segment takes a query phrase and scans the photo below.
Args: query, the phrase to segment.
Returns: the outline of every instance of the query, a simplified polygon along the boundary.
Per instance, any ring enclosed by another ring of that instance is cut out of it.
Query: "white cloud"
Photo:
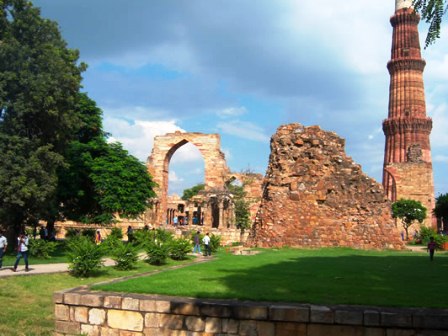
[[[260,127],[250,122],[239,121],[235,121],[223,122],[217,124],[218,129],[223,133],[254,141],[263,142],[269,142],[270,137],[265,134],[264,130]]]
[[[433,159],[434,162],[437,162],[448,163],[448,155],[435,155]]]
[[[432,148],[443,147],[447,148],[448,144],[448,131],[447,133],[448,125],[448,104],[444,103],[437,106],[431,111],[433,122],[433,128],[431,134],[431,144]]]
[[[217,112],[218,116],[224,118],[241,116],[247,113],[247,109],[243,106],[239,106],[241,107],[232,107],[223,109]]]
[[[175,171],[171,169],[169,172],[169,182],[172,183],[179,183],[184,181],[184,179],[178,176]]]

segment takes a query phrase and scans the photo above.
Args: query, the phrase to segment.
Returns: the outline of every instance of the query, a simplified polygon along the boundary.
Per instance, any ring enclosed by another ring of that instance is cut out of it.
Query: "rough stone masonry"
[[[271,151],[269,163],[263,186],[263,196],[260,209],[247,244],[251,246],[270,247],[290,246],[295,247],[319,247],[342,246],[364,249],[400,249],[404,246],[391,215],[391,204],[384,193],[382,185],[362,172],[361,167],[345,154],[345,141],[335,133],[323,131],[318,126],[306,127],[295,123],[281,126],[271,138]]]

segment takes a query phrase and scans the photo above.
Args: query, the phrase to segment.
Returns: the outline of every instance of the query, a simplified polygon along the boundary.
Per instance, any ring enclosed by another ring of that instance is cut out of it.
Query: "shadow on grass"
[[[426,307],[448,308],[448,291],[446,291],[446,282],[448,278],[448,257],[437,257],[431,262],[428,257],[423,255],[389,256],[370,256],[348,255],[335,257],[298,257],[274,263],[241,269],[236,269],[230,264],[226,267],[218,267],[216,276],[201,276],[200,281],[206,283],[218,283],[226,288],[226,293],[214,292],[212,288],[196,293],[196,297],[235,298],[241,300],[297,302],[323,304],[345,304],[391,306]]]

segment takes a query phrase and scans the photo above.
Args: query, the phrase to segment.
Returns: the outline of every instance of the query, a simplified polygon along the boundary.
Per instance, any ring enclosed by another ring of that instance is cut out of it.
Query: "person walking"
[[[4,236],[3,231],[0,230],[0,270],[2,267],[3,256],[6,251],[7,247],[7,238]]]
[[[436,244],[434,240],[434,237],[430,237],[430,241],[428,242],[427,249],[428,253],[429,251],[430,256],[430,260],[433,261],[435,249],[436,249]]]
[[[193,238],[194,244],[194,248],[193,253],[201,254],[200,239],[200,231],[197,231]]]
[[[208,231],[204,237],[203,236],[202,242],[203,242],[205,247],[205,251],[204,256],[211,256],[211,252],[210,239]]]
[[[134,232],[132,227],[130,226],[128,226],[127,230],[128,242],[131,243],[133,242],[134,238],[133,234]]]
[[[14,265],[13,270],[15,273],[17,271],[17,267],[20,260],[23,257],[25,264],[25,271],[27,272],[29,271],[28,254],[28,247],[29,239],[27,235],[23,233],[21,233],[18,238],[17,255],[17,257]]]
[[[99,229],[98,231],[97,229],[95,237],[95,244],[97,245],[101,244],[102,240],[101,234]]]

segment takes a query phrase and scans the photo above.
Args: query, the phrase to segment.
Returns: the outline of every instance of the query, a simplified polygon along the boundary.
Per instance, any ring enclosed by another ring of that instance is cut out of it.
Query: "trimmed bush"
[[[113,237],[119,240],[122,240],[123,238],[123,233],[121,229],[117,227],[113,227],[110,232],[108,236],[109,237]]]
[[[152,241],[147,244],[145,248],[147,255],[147,259],[150,264],[155,265],[161,265],[165,264],[170,252],[170,247],[168,243],[166,243],[159,241]]]
[[[183,238],[179,238],[172,241],[170,245],[170,249],[169,254],[171,259],[176,260],[185,260],[188,253],[192,252],[191,242],[188,240]]]
[[[221,238],[221,236],[212,234],[210,237],[210,247],[212,252],[216,252],[220,246]]]
[[[122,270],[129,270],[135,268],[136,264],[138,260],[138,251],[137,247],[136,247],[131,244],[124,244],[121,240],[114,239],[119,242],[115,246],[112,252],[112,258],[116,263],[115,268]]]
[[[58,245],[58,243],[56,242],[48,241],[41,239],[31,239],[30,242],[29,250],[31,256],[44,258],[46,259],[51,258],[51,254],[54,253]]]
[[[104,255],[104,248],[94,243],[90,237],[80,236],[69,240],[67,244],[68,251],[67,255],[69,262],[69,269],[72,275],[79,277],[89,277],[93,272],[98,270],[103,264],[102,259]]]

